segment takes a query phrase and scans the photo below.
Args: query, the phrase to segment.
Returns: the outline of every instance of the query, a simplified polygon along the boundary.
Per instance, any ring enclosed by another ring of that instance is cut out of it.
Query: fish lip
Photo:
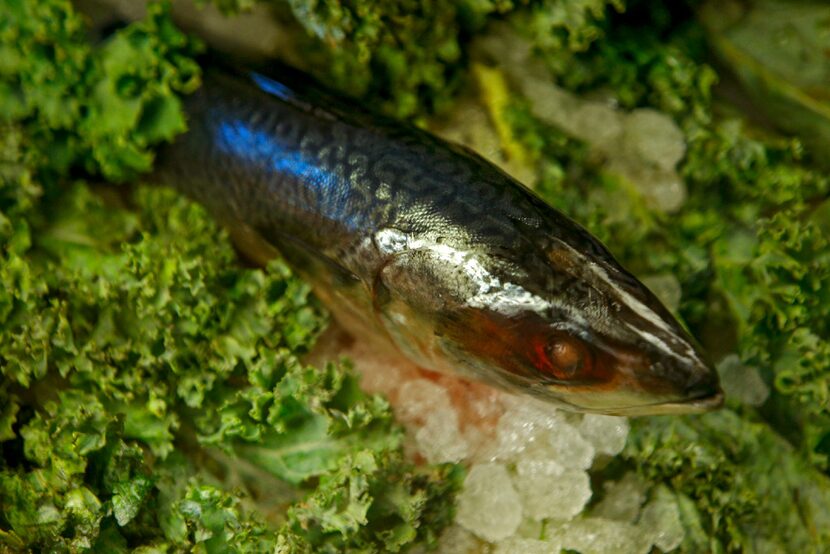
[[[722,407],[724,403],[725,397],[723,391],[718,388],[715,392],[674,402],[659,402],[643,405],[626,407],[615,410],[618,415],[629,416],[672,415],[699,414],[711,411]]]
[[[646,404],[612,407],[595,408],[564,402],[566,409],[572,409],[584,413],[592,413],[625,417],[634,417],[664,415],[674,415],[699,414],[711,411],[722,407],[725,399],[723,391],[719,389],[715,392],[673,402],[657,402]]]
[[[717,409],[723,406],[725,400],[725,396],[722,390],[718,389],[713,393],[689,399],[685,401],[676,403],[668,403],[669,406],[674,405],[692,408],[701,412]]]

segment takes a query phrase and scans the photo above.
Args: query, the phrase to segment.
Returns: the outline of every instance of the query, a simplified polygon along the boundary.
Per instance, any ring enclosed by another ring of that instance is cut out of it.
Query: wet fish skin
[[[466,149],[358,107],[324,91],[293,70],[281,68],[279,81],[259,73],[207,69],[202,88],[185,101],[190,130],[160,152],[155,178],[192,196],[224,223],[244,250],[264,260],[278,252],[307,280],[346,328],[384,338],[410,359],[428,369],[453,372],[510,390],[533,395],[577,411],[630,415],[706,411],[723,403],[717,375],[694,342],[650,291],[620,266],[599,240],[497,168]]]

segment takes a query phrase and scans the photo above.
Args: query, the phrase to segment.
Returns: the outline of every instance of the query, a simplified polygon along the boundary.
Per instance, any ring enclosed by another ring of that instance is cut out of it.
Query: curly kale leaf
[[[684,548],[691,552],[736,551],[812,551],[830,545],[830,479],[813,468],[789,444],[763,423],[741,416],[729,409],[697,418],[641,419],[633,428],[624,456],[632,459],[647,479],[667,481],[674,490],[692,500],[692,506],[687,506],[686,513],[702,520],[707,540],[688,532]]]
[[[85,168],[118,179],[149,168],[151,145],[184,129],[178,93],[193,89],[198,72],[182,35],[171,25],[165,7],[152,4],[148,20],[128,26],[97,47],[90,46],[70,4],[57,0],[34,5],[11,3],[12,18],[0,23],[3,51],[18,52],[17,67],[0,74],[2,103],[18,102],[16,111],[5,111],[0,138],[0,434],[0,549],[24,550],[125,552],[135,549],[259,552],[273,549],[284,534],[309,543],[302,523],[329,513],[332,490],[322,485],[343,478],[367,484],[358,501],[366,512],[357,525],[347,524],[337,533],[344,544],[388,544],[390,548],[433,539],[449,521],[458,479],[448,478],[454,467],[417,469],[400,458],[401,434],[384,399],[364,394],[347,365],[310,368],[300,363],[327,320],[308,287],[278,261],[264,270],[240,267],[227,236],[201,207],[161,188],[110,189],[66,180],[71,168]],[[378,460],[377,467],[350,463],[357,454]],[[307,496],[317,508],[286,511]],[[59,66],[65,58],[77,65]]]
[[[0,467],[0,528],[6,530],[6,544],[50,548],[108,548],[118,544],[232,545],[254,551],[277,540],[280,527],[262,518],[241,495],[224,491],[211,469],[266,496],[256,483],[274,483],[279,514],[298,497],[323,498],[322,487],[337,475],[367,484],[359,502],[367,511],[357,525],[343,523],[340,535],[345,543],[382,540],[402,546],[416,540],[433,540],[450,515],[452,494],[461,482],[444,478],[453,468],[417,470],[400,458],[401,434],[384,399],[363,394],[348,367],[331,364],[320,369],[303,366],[296,357],[310,346],[326,320],[305,286],[279,262],[266,271],[238,267],[226,237],[201,208],[166,190],[142,188],[133,196],[138,212],[114,209],[83,185],[52,192],[46,217],[37,219],[35,246],[25,255],[41,288],[20,313],[49,313],[59,323],[43,337],[38,317],[14,317],[5,323],[0,353],[6,384],[2,390],[4,442],[20,456],[4,457]],[[297,540],[315,540],[298,533],[294,518],[322,517],[330,507],[320,506],[283,515]],[[378,467],[346,464],[357,452],[380,460]],[[99,239],[93,231],[110,225],[121,238]],[[400,501],[402,511],[394,523],[387,504]],[[192,483],[186,490],[170,484],[183,481]]]
[[[550,50],[580,51],[603,34],[600,24],[610,8],[622,10],[621,0],[465,0],[461,2],[450,0],[412,1],[322,0],[200,0],[214,4],[228,14],[249,9],[259,2],[288,7],[296,22],[312,40],[303,51],[303,58],[308,64],[308,70],[332,86],[348,94],[366,99],[394,116],[412,118],[445,109],[465,81],[467,38],[483,29],[489,21],[514,11],[521,13],[530,32]]]
[[[176,93],[192,92],[199,84],[199,67],[191,58],[199,46],[175,27],[170,19],[168,4],[150,3],[146,19],[117,32],[102,44],[94,47],[89,44],[84,23],[67,2],[54,0],[47,2],[4,2],[4,17],[0,23],[0,51],[4,60],[0,67],[0,104],[3,118],[20,121],[27,145],[27,154],[40,171],[60,174],[72,167],[81,167],[111,180],[124,180],[150,168],[153,157],[151,146],[184,130],[185,122]]]
[[[400,468],[403,463],[399,453],[385,453],[379,456],[367,450],[358,450],[354,455],[344,459],[339,469],[323,477],[317,490],[304,501],[289,510],[289,523],[280,534],[278,541],[278,551],[303,553],[374,552],[397,552],[417,540],[429,546],[434,545],[437,539],[436,530],[444,528],[452,522],[454,511],[440,499],[460,489],[464,474],[457,465],[449,464],[401,473]],[[374,525],[366,525],[366,521],[374,521]]]
[[[232,451],[271,474],[294,485],[335,470],[343,457],[356,448],[397,449],[401,441],[400,430],[393,425],[388,404],[379,397],[368,396],[361,392],[353,375],[345,368],[330,364],[320,369],[304,366],[290,353],[283,351],[273,355],[265,354],[265,363],[257,364],[249,375],[249,381],[257,385],[224,394],[224,398],[216,413],[197,419],[202,444],[214,444]]]

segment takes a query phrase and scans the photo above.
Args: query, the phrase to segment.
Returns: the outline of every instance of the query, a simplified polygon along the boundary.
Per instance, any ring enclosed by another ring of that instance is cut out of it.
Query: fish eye
[[[563,334],[555,334],[538,341],[534,348],[533,365],[545,375],[556,380],[565,381],[581,380],[591,376],[593,362],[591,353],[589,348],[581,339]]]
[[[553,366],[558,369],[560,373],[569,377],[573,377],[581,368],[583,364],[583,355],[579,348],[572,341],[566,340],[557,340],[548,344],[546,348],[547,354]]]

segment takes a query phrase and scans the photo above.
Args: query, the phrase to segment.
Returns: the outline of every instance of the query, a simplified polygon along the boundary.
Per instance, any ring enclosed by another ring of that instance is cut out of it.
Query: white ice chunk
[[[530,462],[518,462],[514,482],[523,504],[526,515],[535,520],[551,518],[559,520],[569,520],[579,514],[584,508],[591,496],[590,478],[585,471],[565,470],[553,462],[546,464],[542,462],[534,461]]]
[[[605,493],[603,498],[591,511],[591,516],[633,523],[638,517],[646,496],[646,485],[634,472],[629,472],[618,481],[607,481],[603,486]]]
[[[562,415],[555,409],[547,405],[536,402],[526,398],[522,399],[506,396],[504,401],[507,405],[507,411],[500,417],[496,426],[496,437],[487,455],[493,460],[499,460],[510,461],[519,459],[525,451],[539,441],[544,439],[544,433],[564,423]]]
[[[396,408],[396,415],[403,423],[422,423],[430,412],[452,410],[451,400],[448,391],[436,382],[426,379],[415,379],[405,382],[398,391],[398,400]]]
[[[481,551],[481,542],[467,530],[457,525],[452,525],[444,531],[439,540],[437,551],[443,554],[476,554]]]
[[[557,477],[562,475],[567,469],[553,459],[549,459],[532,457],[529,457],[516,463],[516,473],[518,478],[531,480],[539,476],[550,477]]]
[[[429,413],[424,424],[415,431],[415,438],[418,449],[429,463],[456,462],[466,458],[469,453],[469,448],[467,442],[459,430],[458,417],[454,409],[441,409]]]
[[[527,401],[523,403],[511,404],[499,420],[496,430],[496,440],[490,455],[493,460],[515,461],[531,459],[554,461],[565,469],[586,469],[591,466],[595,452],[594,448],[567,419],[564,414],[544,404]]]
[[[562,548],[560,543],[526,538],[516,538],[514,537],[498,543],[493,551],[493,554],[560,554]]]
[[[736,399],[750,406],[761,406],[769,396],[769,388],[756,368],[745,366],[736,354],[730,354],[722,359],[717,365],[717,369],[720,375],[722,388],[727,397]]]
[[[549,529],[548,541],[559,543],[564,548],[575,550],[583,554],[647,554],[651,548],[652,544],[648,538],[643,536],[638,528],[633,525],[617,521],[598,518],[584,518],[565,523],[561,527]]]
[[[485,432],[479,427],[475,425],[467,425],[462,434],[463,440],[467,444],[468,452],[467,460],[472,463],[492,461],[491,454],[493,450],[492,446],[496,439],[494,433],[489,433]]]
[[[522,93],[530,100],[532,113],[541,120],[561,128],[570,134],[584,140],[588,140],[580,120],[575,116],[580,105],[579,99],[555,85],[549,74],[545,74],[543,77],[524,75],[519,79],[515,79],[516,83],[520,88]]]
[[[513,416],[510,412],[506,412],[499,420],[496,427],[496,436],[490,449],[489,455],[494,460],[511,460],[517,458],[526,449],[528,444],[533,441],[538,431],[537,426],[532,423]]]
[[[622,115],[609,104],[591,101],[582,101],[573,114],[573,121],[575,122],[574,135],[594,145],[601,151],[607,151],[615,149],[617,143],[621,138],[623,132]]]
[[[456,522],[479,537],[491,542],[497,542],[514,534],[522,520],[522,508],[519,496],[515,490],[508,472],[503,465],[494,463],[473,465],[466,477],[462,492],[458,495]]]
[[[595,453],[594,446],[584,438],[575,427],[563,421],[553,429],[548,430],[545,434],[546,444],[540,446],[549,450],[551,458],[567,469],[586,469],[591,466]]]
[[[594,448],[599,453],[613,455],[619,454],[625,446],[629,429],[629,423],[627,419],[622,417],[592,414],[586,414],[580,423],[578,428],[579,432]]]
[[[647,174],[647,178],[636,184],[644,193],[651,206],[657,210],[666,213],[671,213],[675,212],[681,208],[685,202],[688,196],[687,188],[681,177],[675,171],[663,171],[652,174]]]
[[[682,179],[676,171],[657,168],[649,164],[640,158],[624,153],[611,154],[608,164],[609,171],[623,176],[644,198],[649,206],[656,210],[667,213],[675,212],[684,204],[688,196],[686,187]]]
[[[528,63],[532,61],[532,45],[528,40],[519,35],[507,21],[493,21],[489,32],[477,37],[474,45],[477,55],[498,60],[502,65],[519,69],[527,69]]]
[[[668,552],[675,549],[682,543],[685,533],[681,520],[677,502],[671,492],[665,486],[660,486],[655,491],[654,497],[643,509],[638,525],[643,530],[643,534],[649,536],[652,542],[664,552]]]
[[[416,449],[429,463],[456,462],[466,458],[469,452],[469,447],[460,430],[458,414],[453,407],[449,393],[445,387],[428,379],[415,379],[406,382],[400,387],[396,412],[401,421],[407,424],[408,429],[414,434]]]
[[[654,109],[645,108],[634,110],[624,120],[625,135],[627,148],[634,150],[639,157],[665,170],[672,170],[683,157],[686,149],[684,134],[675,122],[668,116]]]

